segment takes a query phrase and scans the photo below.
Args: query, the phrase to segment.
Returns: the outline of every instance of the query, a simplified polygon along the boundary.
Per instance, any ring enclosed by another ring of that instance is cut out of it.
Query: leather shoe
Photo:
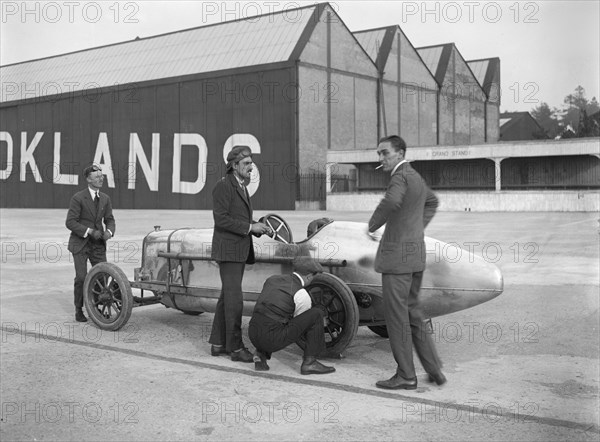
[[[378,381],[376,382],[376,386],[380,388],[387,389],[398,389],[415,390],[417,387],[417,378],[410,379],[406,379],[402,377],[398,374],[396,374],[388,380]]]
[[[254,361],[254,358],[252,353],[248,351],[244,346],[243,348],[237,351],[235,351],[231,352],[231,360],[233,361],[237,361],[241,362],[250,363]]]
[[[214,356],[227,355],[229,354],[224,346],[219,346],[211,345],[211,355]]]
[[[439,387],[447,382],[447,380],[443,373],[441,371],[432,375],[431,372],[428,376],[428,381],[431,383],[436,383]]]
[[[87,322],[87,319],[82,310],[83,309],[80,309],[76,310],[75,320],[78,322]]]
[[[268,356],[264,353],[257,350],[255,353],[254,359],[255,365],[255,370],[258,371],[268,371],[270,368],[266,361]]]
[[[335,372],[335,368],[330,366],[326,366],[322,364],[313,357],[308,357],[303,359],[303,362],[301,366],[301,375],[318,374],[326,374],[330,373]]]

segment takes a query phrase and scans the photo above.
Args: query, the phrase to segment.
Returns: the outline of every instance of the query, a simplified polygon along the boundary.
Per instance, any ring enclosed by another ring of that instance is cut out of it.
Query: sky
[[[501,61],[501,75],[502,111],[529,111],[545,101],[551,107],[561,108],[565,96],[573,92],[579,84],[585,89],[588,100],[595,96],[600,101],[600,0],[578,1],[395,1],[334,1],[329,3],[352,32],[398,24],[415,48],[454,42],[465,60],[499,57]],[[0,65],[10,64],[179,30],[315,4],[316,2],[292,1],[90,1],[73,0],[43,2],[1,1],[0,38]]]

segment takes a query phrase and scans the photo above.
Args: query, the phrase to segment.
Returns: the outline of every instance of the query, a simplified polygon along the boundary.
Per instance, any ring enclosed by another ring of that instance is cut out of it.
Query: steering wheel
[[[273,233],[272,238],[283,243],[288,244],[292,243],[293,239],[292,232],[288,224],[282,218],[277,215],[273,214],[268,214],[261,218],[259,221],[264,223],[271,228]]]

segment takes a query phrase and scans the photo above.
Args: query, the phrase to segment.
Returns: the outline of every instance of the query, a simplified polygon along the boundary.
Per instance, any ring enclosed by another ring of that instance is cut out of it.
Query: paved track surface
[[[73,321],[72,286],[74,271],[66,245],[68,233],[64,226],[66,210],[1,209],[0,214],[2,253],[0,280],[1,362],[1,405],[0,440],[548,440],[599,440],[599,340],[598,335],[599,233],[596,213],[438,213],[426,235],[469,248],[498,264],[505,277],[505,293],[490,302],[434,320],[435,337],[449,382],[440,388],[425,382],[425,373],[418,367],[419,387],[416,391],[390,392],[377,389],[374,381],[392,376],[394,367],[388,341],[362,327],[343,359],[329,361],[338,371],[328,376],[300,376],[301,352],[296,346],[274,354],[269,373],[255,373],[252,366],[210,356],[208,340],[213,315],[188,316],[160,305],[134,309],[128,325],[118,332],[102,332],[90,323],[83,325]],[[116,211],[117,233],[107,255],[133,280],[133,269],[140,264],[142,237],[156,225],[164,227],[212,227],[212,215],[206,211]],[[370,213],[279,212],[290,224],[296,238],[302,238],[310,221],[323,215],[339,220],[366,221]]]

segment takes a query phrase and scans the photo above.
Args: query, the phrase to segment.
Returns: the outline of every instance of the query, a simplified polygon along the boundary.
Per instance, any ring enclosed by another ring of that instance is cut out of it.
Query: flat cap
[[[244,158],[252,155],[252,151],[248,146],[242,145],[238,145],[233,148],[229,153],[226,158],[227,162],[227,168],[229,169],[233,167],[233,164],[237,163]]]
[[[320,263],[319,263],[310,257],[306,256],[298,256],[293,260],[292,265],[294,271],[300,274],[323,273],[323,268]]]
[[[100,171],[102,170],[101,167],[95,164],[91,164],[83,170],[83,175],[86,179],[92,172]]]

